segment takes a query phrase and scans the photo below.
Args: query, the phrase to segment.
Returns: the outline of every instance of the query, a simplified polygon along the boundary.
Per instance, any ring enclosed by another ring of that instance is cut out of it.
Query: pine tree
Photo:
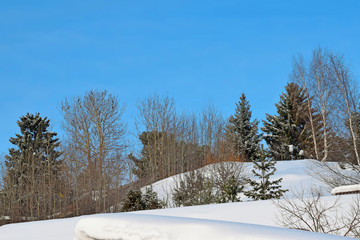
[[[277,109],[277,115],[271,115],[267,114],[266,121],[263,121],[264,127],[261,128],[264,133],[264,138],[269,147],[271,156],[277,160],[281,160],[300,159],[310,155],[311,149],[311,131],[307,114],[308,113],[307,109],[306,97],[303,90],[295,83],[290,83],[285,86],[285,92],[280,97],[280,102],[275,105]]]
[[[59,158],[62,153],[56,150],[59,145],[58,139],[55,138],[57,134],[48,130],[51,121],[46,118],[42,118],[39,114],[34,115],[29,113],[19,119],[17,123],[20,128],[21,134],[15,134],[17,136],[8,140],[17,148],[10,148],[9,153],[5,158],[6,174],[4,178],[4,193],[7,199],[6,202],[9,206],[8,211],[12,218],[11,221],[18,221],[15,217],[26,217],[29,219],[42,219],[59,212],[60,188],[61,184],[60,175],[60,163]]]
[[[269,158],[269,154],[262,148],[260,151],[260,161],[253,161],[254,167],[252,171],[255,177],[261,181],[251,180],[249,179],[248,181],[252,189],[243,193],[247,196],[255,200],[263,200],[275,198],[278,199],[288,190],[283,190],[279,184],[282,180],[282,178],[272,181],[270,181],[270,177],[274,174],[276,170],[275,166],[276,162],[271,158]]]
[[[258,150],[261,138],[258,132],[258,125],[259,121],[256,120],[252,121],[251,120],[252,113],[250,109],[250,105],[246,98],[245,94],[243,93],[239,101],[236,105],[235,114],[229,118],[229,122],[227,128],[227,139],[231,146],[231,150],[234,155],[238,158],[246,160],[250,160],[254,159]]]

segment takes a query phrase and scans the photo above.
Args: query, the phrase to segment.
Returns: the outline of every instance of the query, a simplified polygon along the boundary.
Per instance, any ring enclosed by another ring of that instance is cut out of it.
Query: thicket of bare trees
[[[349,206],[345,206],[341,202],[339,198],[336,199],[332,202],[325,202],[322,198],[322,194],[319,190],[313,189],[308,192],[302,191],[293,193],[295,196],[292,200],[286,197],[275,203],[278,208],[280,213],[277,217],[278,223],[284,227],[289,228],[308,231],[347,236],[350,237],[360,238],[360,200],[359,196],[355,196]]]
[[[67,99],[61,103],[61,108],[64,118],[63,128],[65,133],[63,148],[64,156],[64,162],[67,167],[68,185],[70,186],[67,196],[72,202],[71,209],[68,210],[76,215],[85,213],[100,212],[104,212],[117,201],[120,201],[118,190],[126,176],[125,168],[126,164],[125,159],[125,125],[122,118],[124,107],[115,96],[105,91],[89,91],[83,96],[79,96],[72,99]]]
[[[175,103],[173,99],[167,96],[160,96],[155,94],[146,98],[138,104],[139,116],[137,124],[139,131],[139,138],[142,144],[142,149],[139,157],[136,157],[132,154],[129,156],[133,163],[133,171],[139,179],[148,177],[152,181],[160,179],[182,172],[193,170],[212,162],[220,161],[220,158],[224,158],[224,150],[222,150],[224,138],[224,121],[222,117],[216,110],[213,105],[208,105],[202,109],[200,116],[185,113],[179,114],[175,108]]]

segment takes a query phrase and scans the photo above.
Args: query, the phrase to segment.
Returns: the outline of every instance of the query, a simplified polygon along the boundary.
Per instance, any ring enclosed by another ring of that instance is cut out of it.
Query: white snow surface
[[[343,237],[278,228],[276,221],[278,211],[272,200],[265,201],[254,201],[186,207],[144,211],[129,213],[101,214],[64,219],[41,221],[17,224],[10,224],[0,227],[0,240],[21,240],[25,239],[34,240],[46,240],[51,239],[58,240],[73,239],[77,240],[90,239],[108,239],[137,240],[148,239],[171,240],[175,239],[180,240],[205,239],[209,240],[228,239],[256,240],[267,239],[320,239],[352,239]],[[277,171],[273,179],[283,178],[282,185],[284,189],[307,189],[315,186],[322,188],[327,196],[323,198],[325,202],[333,202],[337,197],[331,196],[330,191],[325,185],[306,173],[306,169],[311,166],[312,160],[299,160],[297,161],[281,161],[276,164]],[[171,189],[176,177],[172,177],[160,181],[153,184],[153,189],[158,192],[160,197],[171,197]],[[339,198],[346,205],[353,200],[351,195],[344,195]]]
[[[220,239],[225,240],[283,240],[287,239],[298,240],[335,240],[345,239],[347,238],[316,233],[279,228],[257,225],[232,222],[175,217],[151,215],[119,214],[114,214],[110,216],[102,215],[81,219],[76,226],[74,240],[78,240],[99,239],[103,240],[107,239],[118,240],[173,240],[177,239],[192,240],[199,240],[203,239],[210,240],[216,240]]]
[[[323,190],[325,195],[330,195],[330,188],[322,182],[309,175],[307,172],[309,168],[313,166],[313,161],[317,160],[294,160],[292,161],[278,161],[275,166],[276,170],[275,174],[271,176],[271,180],[282,178],[283,179],[281,183],[282,189],[296,190],[305,189],[315,187]],[[158,195],[160,199],[164,199],[168,201],[171,206],[173,206],[171,199],[172,193],[172,189],[179,178],[179,174],[171,177],[161,180],[152,184],[153,189]],[[250,162],[246,162],[244,163],[234,163],[237,164],[244,164],[246,170],[248,174],[251,174],[253,164]],[[204,172],[209,174],[213,165],[213,164],[207,166],[203,168]],[[290,190],[287,194],[292,194]]]

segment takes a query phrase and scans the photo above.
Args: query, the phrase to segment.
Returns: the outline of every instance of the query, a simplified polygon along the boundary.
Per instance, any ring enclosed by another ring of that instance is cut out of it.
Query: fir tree
[[[251,120],[252,113],[250,109],[250,105],[246,98],[245,94],[243,93],[239,101],[236,105],[235,114],[229,118],[229,122],[227,128],[227,139],[231,146],[231,150],[234,155],[238,158],[245,160],[253,160],[259,147],[259,143],[261,139],[260,135],[258,133],[258,123],[259,123],[256,119],[252,121]]]
[[[277,109],[277,115],[271,115],[267,114],[266,121],[263,121],[264,127],[261,128],[264,133],[264,138],[269,147],[271,156],[277,160],[301,159],[310,155],[311,150],[311,130],[309,126],[309,119],[307,115],[308,111],[306,100],[306,97],[303,90],[295,83],[290,83],[285,86],[285,92],[280,97],[280,102],[275,105]]]
[[[10,148],[9,153],[5,158],[6,174],[4,178],[4,193],[7,199],[9,206],[9,213],[14,216],[29,217],[37,219],[47,217],[51,214],[58,212],[61,181],[60,178],[60,163],[59,158],[62,153],[55,149],[60,145],[56,137],[56,133],[48,131],[51,121],[38,115],[28,114],[20,118],[17,123],[20,128],[20,134],[16,134],[16,137],[9,140],[17,148]]]
[[[276,171],[274,159],[270,158],[267,152],[262,148],[260,152],[260,161],[253,161],[254,167],[252,171],[255,177],[261,181],[251,180],[249,179],[248,181],[252,189],[243,193],[247,196],[255,200],[263,200],[275,198],[278,199],[288,190],[282,190],[279,184],[282,180],[282,178],[272,181],[270,181],[270,178]]]

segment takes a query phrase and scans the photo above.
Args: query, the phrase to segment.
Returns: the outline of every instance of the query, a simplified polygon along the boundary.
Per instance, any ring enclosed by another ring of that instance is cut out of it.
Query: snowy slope
[[[23,239],[45,240],[52,239],[58,240],[73,239],[75,231],[79,238],[86,236],[110,237],[114,239],[122,239],[126,240],[139,239],[233,239],[265,239],[261,237],[266,235],[266,239],[349,239],[334,236],[313,234],[307,232],[275,228],[278,211],[272,200],[266,201],[257,201],[221,204],[145,211],[141,211],[128,214],[121,213],[115,214],[99,214],[74,218],[7,225],[0,227],[0,239],[18,240]],[[313,178],[306,173],[306,169],[311,165],[311,160],[303,160],[299,161],[285,161],[276,163],[277,172],[274,178],[283,177],[282,188],[309,188],[314,185],[327,189],[324,184]],[[152,185],[155,190],[164,196],[169,195],[168,189],[171,189],[174,178],[167,178]],[[335,197],[330,195],[330,190],[327,191],[323,201],[330,202],[334,201]],[[351,196],[341,196],[340,199],[345,205],[352,200]],[[260,224],[256,226],[248,224]],[[272,226],[266,227],[260,225]]]
[[[325,195],[331,195],[331,189],[323,183],[309,175],[308,172],[309,168],[313,167],[313,160],[298,160],[294,161],[280,161],[275,164],[276,170],[275,174],[270,179],[276,179],[283,178],[281,184],[283,189],[295,190],[308,189],[312,187],[316,187],[322,189]],[[169,201],[171,207],[171,203],[172,190],[176,182],[179,178],[179,174],[159,181],[152,184],[153,189],[158,195],[160,199],[164,199]],[[249,175],[251,171],[253,163],[248,162],[235,164],[244,164],[246,170]],[[201,169],[206,173],[209,174],[211,170],[212,164]],[[287,195],[291,194],[290,190]]]

